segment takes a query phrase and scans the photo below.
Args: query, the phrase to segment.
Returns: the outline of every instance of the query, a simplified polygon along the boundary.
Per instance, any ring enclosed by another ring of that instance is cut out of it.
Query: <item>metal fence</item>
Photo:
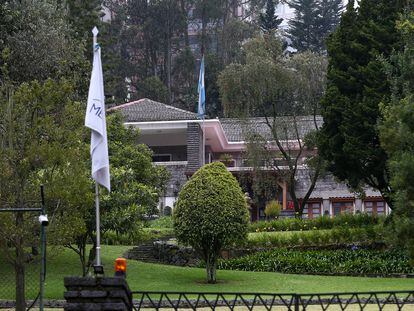
[[[44,226],[40,225],[38,219],[40,213],[44,214],[44,209],[43,186],[41,189],[42,199],[41,203],[35,202],[31,208],[4,208],[0,210],[1,223],[6,225],[2,229],[2,234],[0,246],[0,299],[4,305],[8,305],[8,301],[16,300],[17,287],[16,285],[19,278],[19,289],[22,290],[22,282],[24,287],[24,297],[26,302],[32,301],[26,310],[30,310],[35,305],[39,305],[40,309],[43,310],[42,290],[44,286],[44,275],[45,241]],[[16,267],[18,267],[20,278],[17,277]],[[18,256],[17,249],[20,249]],[[42,281],[40,280],[42,274]]]
[[[39,293],[40,287],[40,281],[39,283],[41,264],[41,258],[40,239],[38,234],[34,234],[34,236],[30,241],[31,246],[25,247],[24,262],[25,292],[26,299],[31,300],[35,299]],[[0,300],[15,300],[16,282],[16,277],[14,265],[14,256],[15,250],[11,245],[9,249],[0,248]]]
[[[172,310],[274,310],[304,311],[329,310],[351,311],[360,310],[368,311],[375,310],[385,311],[390,310],[414,310],[414,290],[406,291],[365,292],[345,293],[285,294],[253,293],[201,293],[161,292],[137,291],[133,292],[134,304],[134,310],[150,309],[155,310],[165,309]]]

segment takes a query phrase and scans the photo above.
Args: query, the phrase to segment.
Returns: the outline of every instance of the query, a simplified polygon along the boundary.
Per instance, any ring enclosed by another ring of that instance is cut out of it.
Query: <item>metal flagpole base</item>
[[[95,276],[103,276],[104,274],[104,267],[101,265],[94,265],[93,268]]]

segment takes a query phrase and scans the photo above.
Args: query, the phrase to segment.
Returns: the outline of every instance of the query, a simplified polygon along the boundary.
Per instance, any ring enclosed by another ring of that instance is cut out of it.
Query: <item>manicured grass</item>
[[[283,293],[340,292],[363,291],[396,290],[406,290],[414,288],[414,279],[365,278],[361,277],[338,277],[295,275],[286,275],[277,273],[263,272],[218,271],[218,284],[212,285],[205,283],[205,269],[176,267],[171,266],[145,263],[129,260],[127,270],[127,280],[132,290],[159,291],[180,291],[187,292],[191,291],[214,292],[276,292]],[[64,290],[63,281],[64,276],[80,275],[80,268],[79,261],[75,253],[66,249],[60,249],[54,254],[50,254],[47,265],[46,298],[53,299],[62,299]],[[104,246],[102,248],[102,261],[105,267],[106,275],[111,276],[113,272],[113,261],[130,247],[124,246]],[[12,273],[10,269],[0,265],[0,273]],[[0,299],[11,298],[2,296],[4,294],[0,292]]]

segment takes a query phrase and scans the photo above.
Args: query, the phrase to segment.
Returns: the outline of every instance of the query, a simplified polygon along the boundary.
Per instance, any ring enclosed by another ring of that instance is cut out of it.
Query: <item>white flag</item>
[[[109,162],[107,137],[105,111],[104,96],[103,79],[100,47],[96,44],[94,51],[93,66],[89,90],[88,96],[87,109],[85,119],[85,126],[91,128],[91,147],[92,169],[92,177],[97,183],[105,187],[110,191],[110,185]]]

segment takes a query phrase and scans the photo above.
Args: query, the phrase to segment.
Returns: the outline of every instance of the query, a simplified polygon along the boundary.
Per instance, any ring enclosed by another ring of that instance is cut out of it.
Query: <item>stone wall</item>
[[[159,262],[171,265],[182,266],[190,266],[192,267],[200,265],[200,258],[196,253],[193,248],[189,247],[180,246],[175,243],[168,242],[162,241],[157,241],[153,243],[153,248],[152,252],[153,258]]]
[[[108,310],[117,311],[128,311],[132,310],[132,294],[125,279],[117,277],[64,277],[64,285],[66,288],[64,295],[66,302],[64,308],[65,311],[85,310],[92,311]]]
[[[165,196],[170,197],[175,197],[177,193],[174,193],[174,191],[180,191],[183,186],[187,181],[186,170],[187,172],[187,165],[185,164],[167,164],[163,166],[170,172],[171,176],[166,186]]]

